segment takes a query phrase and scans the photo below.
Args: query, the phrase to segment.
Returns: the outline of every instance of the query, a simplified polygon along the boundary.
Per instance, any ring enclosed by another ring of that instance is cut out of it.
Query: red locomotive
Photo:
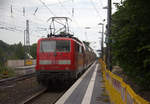
[[[94,60],[95,59],[95,55],[91,48],[90,48],[84,44],[79,40],[66,32],[60,32],[59,35],[54,35],[54,33],[48,36],[47,38],[43,38],[38,40],[37,49],[37,59],[36,66],[37,78],[38,82],[44,84],[49,82],[50,81],[54,81],[61,80],[59,81],[69,80],[73,81],[71,80],[77,79],[77,78]]]
[[[85,47],[83,43],[77,39],[72,37],[54,37],[56,36],[48,38],[43,38],[38,41],[37,50],[37,62],[36,66],[37,78],[40,83],[44,83],[46,80],[46,82],[50,80],[50,81],[58,79],[59,80],[73,80],[77,78],[79,74],[81,74],[85,68],[86,69],[89,66],[94,59],[93,52],[89,47]]]

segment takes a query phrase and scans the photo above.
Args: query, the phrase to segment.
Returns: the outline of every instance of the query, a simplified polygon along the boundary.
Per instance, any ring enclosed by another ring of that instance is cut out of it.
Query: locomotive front
[[[73,57],[74,59],[72,44],[73,46],[71,39],[67,38],[60,38],[57,37],[53,38],[45,38],[41,39],[38,41],[37,52],[37,62],[36,66],[37,78],[40,83],[44,83],[41,81],[50,80],[54,80],[58,79],[63,80],[68,79],[73,76],[74,75],[72,75],[74,71],[72,70],[74,69],[73,62]]]

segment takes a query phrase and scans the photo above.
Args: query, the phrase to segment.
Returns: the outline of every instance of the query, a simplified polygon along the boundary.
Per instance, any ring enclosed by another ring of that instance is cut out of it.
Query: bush
[[[15,76],[15,72],[14,69],[6,67],[7,66],[0,66],[0,79],[5,78],[11,77]]]

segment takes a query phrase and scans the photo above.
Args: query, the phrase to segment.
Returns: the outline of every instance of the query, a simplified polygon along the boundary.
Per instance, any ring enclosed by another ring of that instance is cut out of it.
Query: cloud
[[[9,0],[0,0],[0,7],[5,6],[11,1]]]

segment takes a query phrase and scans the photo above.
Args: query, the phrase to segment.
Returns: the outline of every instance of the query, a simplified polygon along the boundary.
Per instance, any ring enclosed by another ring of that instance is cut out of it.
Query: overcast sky
[[[36,43],[38,39],[47,35],[49,31],[48,30],[49,24],[47,21],[48,18],[55,16],[64,16],[69,17],[73,20],[70,24],[70,29],[74,32],[74,36],[78,37],[81,40],[86,40],[91,42],[91,46],[96,48],[94,49],[99,49],[100,47],[100,41],[99,37],[101,37],[101,34],[97,32],[101,31],[101,26],[98,26],[98,23],[104,23],[106,26],[107,14],[107,10],[102,8],[107,6],[107,0],[0,0],[0,40],[2,40],[7,43],[12,44],[21,42],[24,43],[24,36],[25,24],[27,19],[29,20],[30,34],[30,42],[31,44]],[[113,2],[119,2],[119,0],[113,0]],[[91,27],[91,29],[85,29],[85,27]],[[46,4],[46,8],[42,3],[42,2]],[[23,8],[25,8],[25,13],[23,13]],[[72,8],[74,8],[74,13],[72,13]],[[113,12],[116,10],[113,6]],[[35,10],[38,8],[37,12],[35,14]],[[11,11],[11,5],[12,7],[12,14]]]

